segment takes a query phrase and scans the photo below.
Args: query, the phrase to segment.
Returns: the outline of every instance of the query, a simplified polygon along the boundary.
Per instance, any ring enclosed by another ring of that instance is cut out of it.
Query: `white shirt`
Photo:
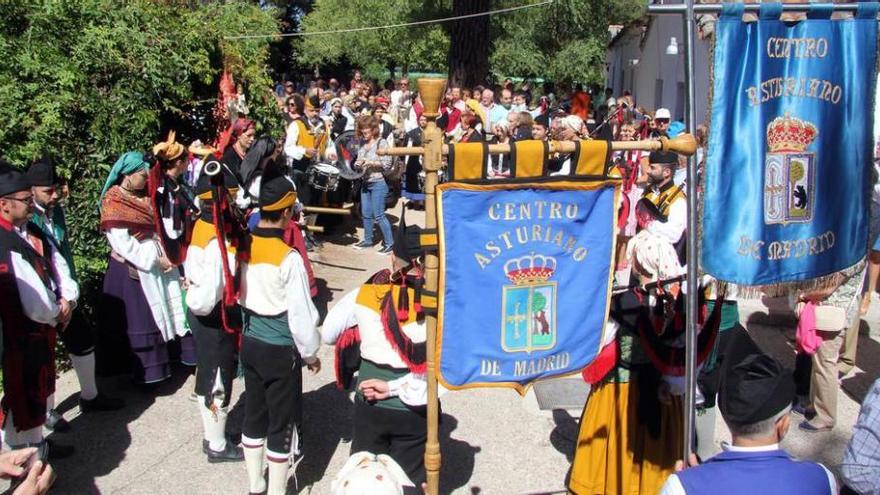
[[[359,289],[355,289],[347,294],[334,305],[328,312],[321,329],[321,339],[324,344],[333,345],[344,330],[359,324],[359,313],[363,319],[365,314],[358,311],[357,298],[359,294]],[[427,405],[427,383],[425,374],[408,373],[400,378],[388,382],[390,395],[397,397],[407,405],[415,407]],[[364,348],[365,342],[364,332],[369,331],[364,325],[360,325],[361,332],[361,353],[367,352],[367,356],[375,357],[369,353],[378,345],[383,343],[393,353],[383,334],[381,342],[374,342],[371,346],[368,335],[366,341],[367,349]],[[438,384],[438,397],[445,394],[448,390]],[[399,359],[395,354],[394,358]]]
[[[687,494],[680,480],[676,474],[671,474],[661,488],[659,495],[685,495]],[[779,450],[779,443],[765,446],[751,447],[743,447],[735,446],[724,443],[722,446],[723,450],[733,452],[749,452],[753,453]],[[834,477],[830,471],[823,465],[819,464],[824,471],[828,479],[831,494],[837,493],[837,485]]]
[[[207,316],[221,300],[225,283],[222,259],[217,238],[213,238],[204,248],[191,244],[188,249],[186,259],[183,267],[190,285],[186,295],[187,307],[197,316]],[[230,269],[234,271],[236,264],[235,256],[230,250],[227,244],[227,256]]]
[[[676,244],[681,238],[687,226],[687,202],[684,197],[680,197],[673,202],[669,208],[667,222],[654,221],[649,224],[646,230],[654,234],[669,240],[672,244]]]
[[[62,298],[75,305],[79,295],[79,287],[77,282],[73,280],[69,266],[66,259],[55,247],[51,242],[48,242],[46,247],[49,249],[49,253],[43,253],[48,255],[54,268],[54,276],[52,282],[59,290]],[[20,228],[15,228],[16,233],[24,240],[30,244],[25,225]],[[20,261],[26,263],[24,259],[19,256]],[[36,274],[31,266],[31,271]]]
[[[311,299],[308,277],[300,254],[292,248],[279,266],[267,263],[245,263],[242,267],[242,281],[240,305],[260,315],[278,315],[286,311],[289,329],[302,358],[307,363],[313,362],[320,345],[320,336],[316,328],[319,318],[319,314]]]
[[[298,145],[299,131],[299,127],[296,120],[294,120],[288,125],[283,149],[285,155],[289,161],[294,160],[301,160],[305,154],[305,147]]]

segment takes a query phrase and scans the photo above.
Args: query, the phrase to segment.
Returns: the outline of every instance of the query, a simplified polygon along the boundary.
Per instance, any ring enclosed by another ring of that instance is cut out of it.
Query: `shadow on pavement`
[[[852,374],[841,382],[843,391],[855,401],[860,404],[863,402],[864,398],[874,381],[880,374],[880,362],[877,361],[876,356],[880,355],[880,343],[872,339],[869,334],[870,328],[867,322],[863,318],[860,322],[859,337],[856,351],[856,366],[864,372]]]
[[[304,455],[296,471],[299,491],[327,476],[332,478],[336,473],[326,472],[331,460],[342,439],[350,439],[352,426],[351,415],[354,409],[348,398],[348,393],[337,389],[334,381],[315,390],[303,393],[303,449]]]
[[[457,489],[465,486],[472,476],[475,465],[475,456],[482,448],[473,446],[464,441],[453,439],[451,435],[458,425],[458,420],[453,416],[446,414],[442,414],[440,419],[439,440],[441,449],[442,465],[440,476],[440,493],[452,493]],[[481,493],[479,487],[471,487],[471,493]]]
[[[58,404],[56,409],[63,414],[68,411],[66,416],[71,426],[70,432],[62,434],[52,434],[51,438],[59,443],[76,447],[73,455],[65,459],[53,460],[52,464],[58,476],[52,493],[100,494],[95,480],[110,473],[120,465],[132,440],[128,425],[137,420],[155,401],[155,397],[173,395],[182,387],[192,372],[191,368],[175,365],[171,378],[149,389],[132,387],[128,375],[123,375],[99,380],[100,389],[109,395],[123,399],[126,405],[120,410],[82,414],[72,418],[69,412],[78,404],[79,394],[71,395]]]
[[[574,450],[579,430],[578,418],[571,416],[566,410],[558,409],[554,409],[552,413],[555,426],[550,435],[550,441],[554,448],[560,453],[564,454],[569,463],[573,462]]]

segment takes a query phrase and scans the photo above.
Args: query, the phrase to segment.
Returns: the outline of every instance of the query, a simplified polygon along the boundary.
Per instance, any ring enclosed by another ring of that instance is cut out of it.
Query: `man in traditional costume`
[[[228,286],[234,293],[238,247],[242,248],[231,230],[227,231],[227,226],[233,227],[232,210],[238,184],[230,172],[222,171],[215,176],[201,175],[196,187],[201,213],[193,228],[193,233],[184,266],[188,282],[187,301],[187,319],[196,341],[198,362],[196,370],[196,385],[197,403],[204,431],[203,449],[210,463],[244,460],[243,449],[227,439],[225,432],[229,403],[232,396],[232,383],[236,374],[238,337],[241,326],[241,314],[237,301],[227,302]]]
[[[772,493],[778,495],[828,495],[837,493],[836,481],[831,472],[821,464],[795,460],[778,445],[789,430],[790,422],[791,398],[794,394],[794,383],[791,373],[783,368],[775,359],[763,354],[753,354],[729,369],[723,380],[718,400],[722,415],[731,433],[733,445],[724,445],[724,451],[700,465],[671,475],[660,491],[661,495],[708,494],[714,495]]]
[[[674,172],[678,165],[678,156],[675,152],[661,151],[655,151],[649,154],[648,186],[636,207],[639,230],[646,230],[667,240],[674,245],[679,253],[680,260],[684,262],[684,250],[685,238],[684,233],[687,226],[687,202],[683,186],[676,186],[673,181]]]
[[[584,377],[591,385],[591,392],[581,418],[568,488],[575,494],[655,494],[673,469],[681,451],[683,422],[682,411],[684,348],[680,347],[684,330],[684,297],[680,286],[684,271],[672,246],[666,239],[643,231],[628,244],[639,285],[613,296],[604,337],[604,346],[598,357],[584,372]],[[702,362],[714,345],[721,310],[717,310],[702,324],[697,343],[697,361]]]
[[[26,174],[31,187],[34,203],[34,211],[31,217],[31,222],[38,227],[57,252],[61,254],[68,267],[72,280],[77,280],[73,256],[66,224],[64,209],[59,203],[62,196],[61,185],[53,160],[49,155],[44,155],[30,166]],[[82,412],[113,410],[121,408],[124,404],[121,400],[99,393],[95,377],[95,336],[85,321],[76,321],[73,325],[69,325],[60,332],[61,341],[68,352],[80,386],[79,404]],[[69,424],[54,408],[54,395],[49,397],[48,412],[45,426],[51,430],[61,432],[69,429]],[[75,312],[73,318],[77,320]]]
[[[251,494],[267,491],[267,484],[263,477],[263,457],[268,459],[268,495],[286,493],[290,456],[299,453],[299,431],[302,421],[302,361],[313,374],[320,370],[320,361],[316,356],[321,339],[316,329],[319,315],[310,298],[308,279],[300,254],[283,241],[284,229],[291,218],[296,197],[294,185],[273,166],[263,173],[259,200],[261,219],[251,238],[249,259],[242,264],[242,283],[240,299],[244,319],[241,359],[247,393],[242,438]]]
[[[104,283],[105,302],[102,306],[103,329],[108,330],[122,325],[132,352],[131,369],[133,380],[136,384],[153,384],[169,378],[171,374],[167,343],[187,333],[179,276],[174,266],[164,254],[156,231],[155,213],[151,205],[147,185],[149,165],[141,152],[126,152],[114,163],[101,195],[101,228],[112,249]],[[107,334],[108,339],[119,339],[119,335]]]
[[[297,94],[293,99],[294,104],[291,109],[292,121],[287,128],[283,150],[290,168],[300,202],[304,204],[310,204],[311,198],[311,192],[306,172],[313,159],[317,154],[314,132],[308,118],[307,111],[313,114],[317,114],[317,109],[311,100],[306,100]]]
[[[5,414],[3,426],[4,442],[12,449],[40,445],[43,461],[48,454],[43,434],[43,426],[46,420],[48,400],[55,390],[55,347],[56,330],[68,325],[79,294],[78,284],[71,277],[67,262],[38,226],[30,222],[33,200],[30,183],[23,173],[0,160],[0,320],[3,330],[3,392],[2,407]],[[71,455],[73,448],[52,445],[51,454],[57,458]]]
[[[330,310],[322,327],[322,340],[328,344],[336,343],[337,355],[350,354],[346,348],[359,341],[358,383],[354,409],[354,431],[351,448],[352,453],[364,451],[389,455],[398,463],[417,486],[425,481],[424,452],[427,435],[426,408],[427,399],[426,366],[426,331],[424,315],[420,303],[420,295],[424,281],[419,261],[421,250],[419,241],[420,229],[414,226],[407,228],[403,213],[394,248],[393,271],[385,270],[376,273],[361,287],[347,294]],[[343,384],[351,379],[339,370],[346,367],[352,374],[355,367],[350,359],[348,363],[337,362],[337,381]]]

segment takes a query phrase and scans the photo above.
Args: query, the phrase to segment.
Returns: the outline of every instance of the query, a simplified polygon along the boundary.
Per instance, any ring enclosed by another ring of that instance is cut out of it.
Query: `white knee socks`
[[[95,377],[95,356],[93,352],[83,356],[76,356],[71,354],[70,358],[80,384],[81,392],[81,400],[91,400],[98,396],[98,392]]]
[[[268,477],[268,490],[267,495],[283,495],[287,493],[287,488],[289,465],[289,460],[285,459],[279,462],[270,458],[268,461],[269,470]]]
[[[210,449],[216,452],[223,451],[226,447],[225,427],[227,418],[227,410],[216,405],[216,415],[212,410],[205,406],[204,396],[198,396],[197,406],[203,421],[204,437],[210,443]]]
[[[266,482],[263,475],[263,464],[265,453],[264,443],[266,439],[251,439],[243,435],[242,444],[249,483],[249,493],[261,493],[266,490]]]

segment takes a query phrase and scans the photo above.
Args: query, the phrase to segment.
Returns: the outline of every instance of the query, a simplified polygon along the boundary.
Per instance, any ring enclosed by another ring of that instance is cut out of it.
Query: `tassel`
[[[407,287],[405,277],[402,277],[397,307],[397,315],[398,321],[404,322],[409,319],[409,296]]]

